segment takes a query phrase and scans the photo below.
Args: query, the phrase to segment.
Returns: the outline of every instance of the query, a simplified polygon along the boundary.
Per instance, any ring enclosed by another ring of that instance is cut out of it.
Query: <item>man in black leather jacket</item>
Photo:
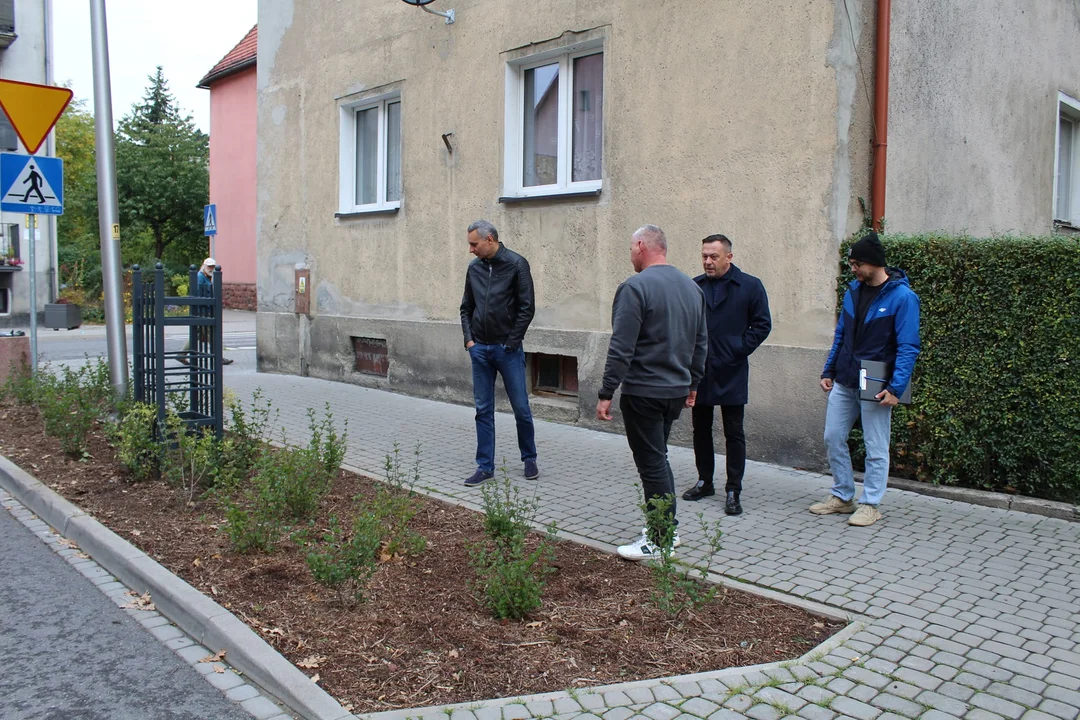
[[[534,290],[529,265],[525,258],[502,245],[498,239],[498,230],[489,222],[480,219],[468,227],[469,252],[477,257],[468,266],[460,313],[465,346],[472,360],[477,437],[476,472],[464,481],[467,487],[476,487],[495,476],[495,438],[494,415],[496,373],[500,374],[515,415],[519,449],[526,479],[534,479],[539,476],[532,415],[529,407],[523,339],[535,312]]]

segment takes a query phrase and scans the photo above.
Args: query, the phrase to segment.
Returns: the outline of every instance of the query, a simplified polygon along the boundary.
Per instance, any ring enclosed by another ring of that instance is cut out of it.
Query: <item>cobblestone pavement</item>
[[[813,516],[806,507],[828,493],[828,476],[750,462],[747,468],[742,517],[724,517],[720,497],[679,505],[683,521],[681,559],[700,564],[704,559],[703,539],[689,520],[699,511],[709,520],[722,519],[725,541],[712,566],[725,577],[838,608],[860,616],[864,623],[839,647],[800,662],[744,674],[721,673],[640,683],[604,692],[573,692],[520,700],[492,701],[449,709],[450,720],[513,720],[536,717],[670,720],[799,717],[808,719],[981,718],[1070,719],[1080,716],[1080,524],[890,490],[883,505],[884,519],[868,529],[848,527],[845,515]],[[242,397],[261,387],[293,439],[306,442],[306,409],[329,402],[337,420],[348,420],[347,464],[380,476],[386,454],[396,441],[406,454],[421,442],[423,483],[428,492],[476,507],[479,493],[461,485],[474,469],[473,409],[344,384],[299,377],[239,372],[227,375],[227,384]],[[562,530],[610,546],[629,540],[642,525],[636,504],[638,480],[623,436],[539,421],[536,432],[542,476],[534,485],[541,501],[540,521],[556,520]],[[497,415],[497,452],[513,478],[521,478],[512,415]],[[680,492],[696,478],[692,450],[672,447],[671,462]],[[447,712],[416,711],[382,715],[447,717]],[[524,491],[534,483],[520,480]]]
[[[125,586],[4,491],[0,490],[0,577],[6,578],[0,592],[0,716],[6,719],[85,718],[188,720],[244,720],[289,720],[293,717],[223,662],[199,662],[213,653],[198,644],[155,610],[142,609]],[[19,528],[20,523],[38,539]]]

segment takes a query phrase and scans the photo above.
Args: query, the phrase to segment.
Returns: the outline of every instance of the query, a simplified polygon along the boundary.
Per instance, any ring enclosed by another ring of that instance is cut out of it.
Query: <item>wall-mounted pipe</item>
[[[885,211],[887,153],[887,135],[889,92],[889,60],[891,0],[877,0],[877,23],[875,69],[873,168],[871,195],[872,225],[875,230],[880,230]]]

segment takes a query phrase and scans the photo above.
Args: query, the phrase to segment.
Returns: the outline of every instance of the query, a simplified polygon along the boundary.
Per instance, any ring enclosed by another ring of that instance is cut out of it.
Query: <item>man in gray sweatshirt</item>
[[[670,498],[669,516],[675,525],[674,478],[667,457],[667,443],[672,426],[684,407],[693,407],[698,385],[704,374],[708,343],[704,294],[692,279],[666,262],[667,244],[663,231],[655,225],[645,225],[632,234],[630,258],[636,274],[621,284],[615,294],[612,315],[612,333],[596,415],[599,420],[611,421],[610,407],[615,390],[622,385],[620,405],[629,444],[642,482],[646,503],[655,499]],[[639,540],[618,548],[619,555],[632,561],[659,557],[663,533],[657,527],[645,527]],[[669,541],[676,547],[679,543],[677,530]]]

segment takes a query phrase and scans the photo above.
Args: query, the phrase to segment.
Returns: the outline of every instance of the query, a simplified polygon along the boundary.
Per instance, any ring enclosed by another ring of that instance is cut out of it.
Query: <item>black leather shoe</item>
[[[706,486],[700,480],[695,486],[688,490],[682,495],[682,499],[688,501],[696,501],[706,497],[715,495],[715,489],[711,486]]]
[[[726,497],[725,512],[728,515],[740,515],[743,511],[739,499],[739,495],[734,492],[728,492]]]

